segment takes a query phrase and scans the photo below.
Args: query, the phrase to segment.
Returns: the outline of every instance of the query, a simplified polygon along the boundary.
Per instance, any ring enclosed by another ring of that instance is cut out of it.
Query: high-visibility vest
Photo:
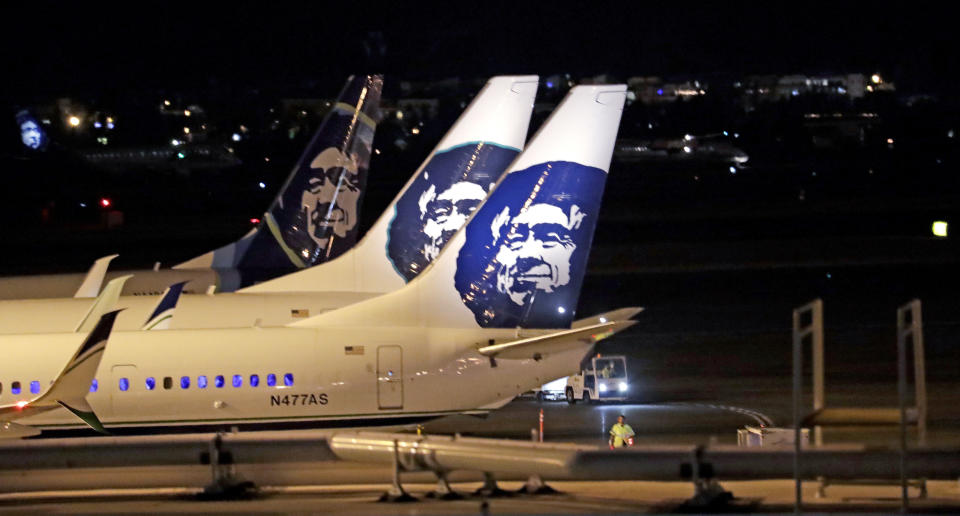
[[[633,430],[629,425],[625,424],[615,423],[609,432],[613,439],[613,447],[622,447],[627,445],[627,439],[635,435]]]

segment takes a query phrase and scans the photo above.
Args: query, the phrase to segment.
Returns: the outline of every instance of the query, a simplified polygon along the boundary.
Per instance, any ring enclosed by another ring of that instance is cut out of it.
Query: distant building
[[[666,83],[658,77],[630,77],[627,82],[629,89],[636,95],[636,99],[646,104],[670,103],[679,100],[687,100],[707,93],[708,85],[698,80],[693,80],[684,82]]]

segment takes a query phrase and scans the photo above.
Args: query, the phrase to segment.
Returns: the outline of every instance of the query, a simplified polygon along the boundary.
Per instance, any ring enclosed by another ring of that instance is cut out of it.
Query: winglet
[[[164,291],[163,295],[154,310],[152,314],[145,322],[140,330],[164,330],[169,328],[172,317],[186,281],[173,284]]]
[[[113,254],[97,259],[88,271],[82,283],[74,295],[73,298],[95,298],[98,294],[103,281],[111,261],[119,255]]]
[[[119,297],[125,283],[133,275],[128,275],[112,279],[106,286],[74,330],[75,333],[81,333],[90,331],[101,317],[107,312],[113,309]]]
[[[105,432],[104,428],[85,399],[98,369],[117,316],[120,311],[116,310],[102,315],[94,328],[86,337],[72,357],[56,377],[48,389],[32,400],[9,405],[0,406],[0,422],[5,423],[13,419],[17,419],[63,406],[79,417],[85,423],[95,430]],[[10,435],[20,436],[23,429],[13,428],[15,432]],[[0,434],[0,438],[8,435]]]

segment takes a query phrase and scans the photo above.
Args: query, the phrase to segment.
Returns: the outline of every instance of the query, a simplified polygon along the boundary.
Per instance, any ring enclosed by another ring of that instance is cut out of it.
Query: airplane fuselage
[[[450,330],[417,328],[361,329],[276,328],[113,333],[96,375],[97,388],[86,399],[108,429],[132,427],[253,427],[327,426],[347,422],[380,424],[460,413],[483,413],[501,406],[517,395],[555,377],[575,373],[590,344],[579,342],[538,358],[490,360],[474,351],[492,339],[506,341],[517,338],[515,330]],[[0,336],[6,359],[0,364],[1,404],[31,399],[31,381],[45,388],[75,348],[78,334]],[[17,421],[41,429],[79,428],[83,425],[64,410],[56,410]],[[13,394],[13,382],[19,382],[20,394]]]

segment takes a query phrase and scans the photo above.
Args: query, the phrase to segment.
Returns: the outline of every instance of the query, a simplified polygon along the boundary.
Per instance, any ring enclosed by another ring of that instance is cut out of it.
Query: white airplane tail
[[[463,225],[524,146],[538,83],[538,76],[503,76],[490,79],[372,227],[355,247],[335,260],[243,289],[238,292],[299,292],[322,291],[389,292],[400,288],[426,268],[438,255],[446,241]]]
[[[299,322],[294,326],[420,326],[450,328],[569,328],[574,317],[625,98],[625,85],[607,86],[582,86],[573,88],[497,184],[495,189],[463,228],[454,235],[432,266],[401,290]]]

